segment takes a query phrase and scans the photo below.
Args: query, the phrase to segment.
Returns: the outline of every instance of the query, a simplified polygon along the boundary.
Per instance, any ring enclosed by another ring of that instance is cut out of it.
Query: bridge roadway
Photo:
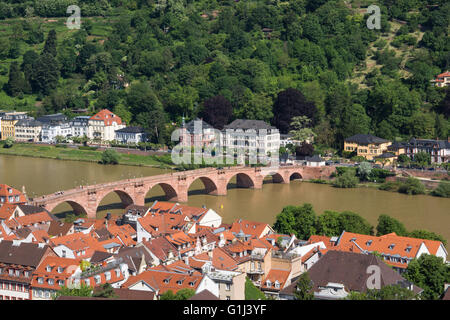
[[[231,179],[236,175],[237,187],[260,189],[266,176],[272,176],[273,183],[288,183],[294,179],[328,179],[335,170],[334,166],[311,167],[305,166],[294,166],[286,165],[275,168],[259,167],[245,167],[241,166],[224,168],[208,168],[171,173],[123,180],[80,187],[30,199],[29,204],[42,207],[51,212],[55,207],[64,202],[69,204],[76,213],[85,213],[89,217],[96,217],[97,208],[104,197],[113,192],[117,193],[124,207],[131,204],[144,205],[146,195],[153,187],[160,185],[165,193],[167,201],[187,202],[189,188],[195,180],[199,179],[204,183],[206,194],[219,195],[227,195],[227,186]]]

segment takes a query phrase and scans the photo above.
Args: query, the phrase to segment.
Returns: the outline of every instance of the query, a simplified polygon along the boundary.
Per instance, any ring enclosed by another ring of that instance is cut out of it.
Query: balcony
[[[264,271],[262,269],[258,268],[251,268],[245,273],[250,274],[260,274],[260,275],[264,274]]]

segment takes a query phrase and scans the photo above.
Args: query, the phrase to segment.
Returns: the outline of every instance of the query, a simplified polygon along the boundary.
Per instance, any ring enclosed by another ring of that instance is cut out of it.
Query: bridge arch
[[[177,201],[178,199],[178,193],[176,189],[171,185],[170,184],[161,182],[162,183],[157,183],[150,186],[147,191],[145,197],[147,198],[148,193],[151,192],[152,189],[158,186],[162,189],[165,195],[165,200],[168,201]]]
[[[86,208],[82,205],[76,201],[72,200],[64,200],[60,202],[58,202],[56,203],[49,208],[45,208],[50,212],[53,212],[57,207],[63,204],[67,204],[71,207],[73,211],[76,215],[80,215],[87,216],[88,214],[88,212]]]
[[[299,172],[291,172],[289,175],[289,179],[290,181],[295,180],[302,180],[303,178],[302,174]]]
[[[271,177],[271,182],[274,183],[284,183],[286,182],[284,176],[277,172],[271,172],[264,175],[263,180],[263,184],[266,183],[270,183],[270,180],[267,178]]]
[[[101,195],[99,195],[97,205],[95,209],[98,211],[101,205],[101,202],[109,195],[114,193],[115,194],[119,197],[123,208],[126,208],[127,206],[135,203],[134,199],[125,191],[121,190],[111,190]]]
[[[236,177],[236,187],[239,188],[253,188],[256,186],[256,182],[250,175],[240,172],[242,173],[237,173],[229,177],[229,179],[227,181],[227,188],[233,178]]]
[[[188,194],[204,193],[209,194],[217,194],[218,190],[218,186],[216,182],[212,179],[208,177],[204,176],[201,176],[194,179],[189,183],[187,188],[188,190]],[[204,190],[193,190],[189,191],[190,187],[198,180],[202,182],[204,186]]]

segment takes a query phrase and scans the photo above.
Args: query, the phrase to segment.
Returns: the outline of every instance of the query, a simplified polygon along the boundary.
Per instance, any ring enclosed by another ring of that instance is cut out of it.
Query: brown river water
[[[188,204],[194,206],[205,206],[213,209],[222,216],[225,223],[229,223],[238,217],[273,224],[276,216],[284,206],[311,203],[317,214],[321,214],[326,210],[342,211],[346,210],[358,213],[376,227],[379,214],[387,214],[401,221],[408,230],[425,229],[441,234],[450,242],[450,199],[422,195],[412,196],[391,192],[381,191],[374,188],[338,189],[331,186],[291,180],[291,184],[279,184],[265,183],[262,189],[248,189],[234,188],[232,179],[227,196],[213,196],[202,193],[203,183],[197,179],[191,186]],[[21,190],[24,185],[29,198],[71,188],[81,185],[109,182],[122,179],[168,173],[169,170],[148,167],[101,165],[95,163],[0,155],[0,181]],[[123,212],[119,198],[116,194],[111,193],[102,200],[97,216],[102,217],[108,212],[119,214]],[[147,205],[156,199],[162,200],[163,191],[159,186],[152,189],[147,195]],[[70,210],[69,204],[61,204],[52,211],[56,214]]]

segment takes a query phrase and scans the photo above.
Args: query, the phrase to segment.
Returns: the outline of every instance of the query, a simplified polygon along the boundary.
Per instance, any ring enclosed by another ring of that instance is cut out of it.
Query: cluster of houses
[[[431,159],[431,163],[439,164],[444,163],[448,163],[450,159],[450,140],[443,140],[421,139],[412,138],[406,142],[393,142],[368,134],[356,134],[356,135],[349,137],[344,140],[344,151],[349,152],[353,152],[358,156],[362,156],[368,160],[372,160],[377,163],[391,165],[396,161],[399,155],[404,154],[412,160],[414,160],[415,155],[420,152],[424,152],[429,154]]]
[[[104,141],[117,141],[120,143],[135,144],[146,141],[146,134],[144,129],[139,127],[127,127],[120,117],[106,109],[104,109],[92,116],[77,116],[69,120],[68,117],[61,113],[42,116],[35,119],[31,117],[25,112],[0,112],[0,131],[1,141],[12,137],[15,141],[24,142],[36,142],[53,143],[57,142],[58,137],[65,140],[69,140],[74,137],[86,137],[91,140]]]
[[[307,271],[314,284],[314,294],[317,299],[342,299],[352,291],[366,291],[365,282],[370,275],[366,273],[368,265],[377,265],[381,271],[382,286],[394,284],[399,284],[419,294],[423,290],[403,279],[402,274],[411,260],[423,254],[435,255],[447,261],[447,252],[443,244],[438,241],[401,237],[393,233],[378,237],[345,232],[336,237],[314,235],[307,239],[297,239],[294,235],[278,234],[266,223],[238,219],[230,224],[223,223],[221,216],[211,209],[187,206],[169,202],[155,202],[150,206],[129,205],[122,216],[114,217],[108,214],[104,219],[79,218],[72,223],[62,222],[43,208],[27,205],[25,195],[8,185],[0,185],[0,300],[50,300],[61,287],[91,286],[94,292],[108,282],[120,299],[157,300],[170,289],[174,294],[183,289],[191,289],[196,293],[192,299],[225,300],[245,300],[246,281],[250,281],[267,296],[277,299],[294,299],[297,278]],[[74,299],[74,297],[60,297],[57,299]]]

